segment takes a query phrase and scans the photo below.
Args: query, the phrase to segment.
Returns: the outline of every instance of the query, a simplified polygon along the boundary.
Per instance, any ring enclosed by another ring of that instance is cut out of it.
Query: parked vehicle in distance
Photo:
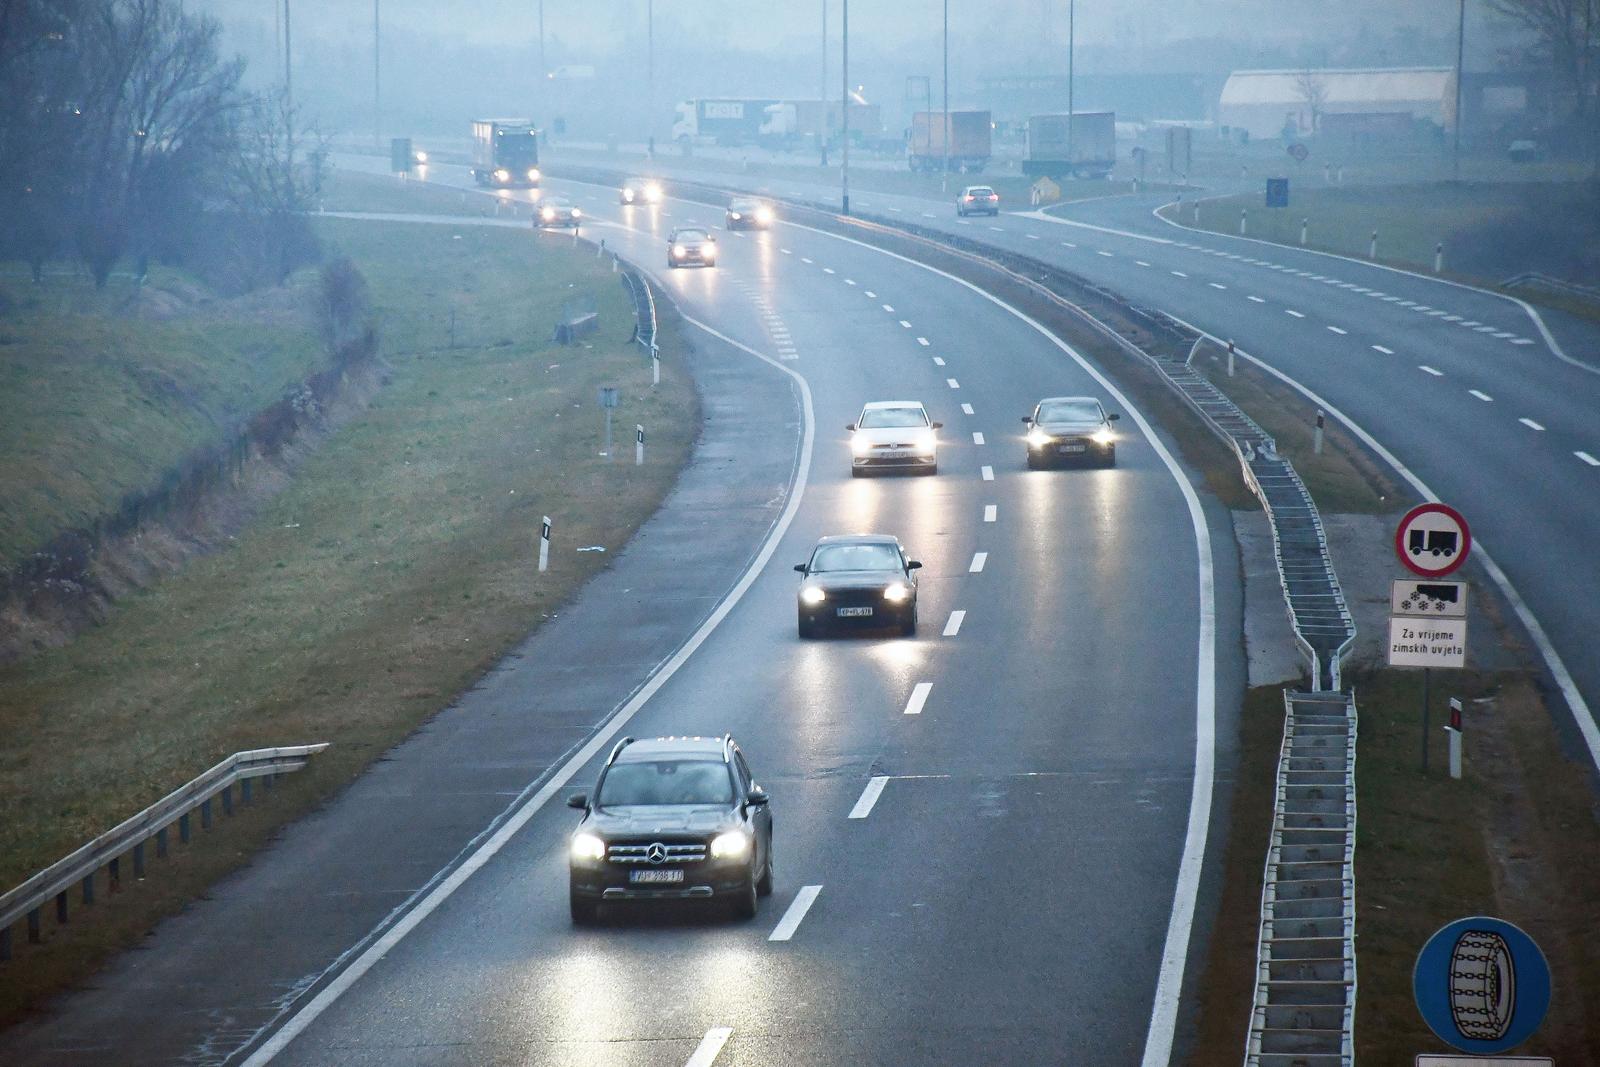
[[[741,197],[732,199],[725,213],[725,225],[727,229],[769,229],[774,219],[774,211],[768,203],[752,198]]]
[[[943,111],[921,111],[914,113],[907,145],[907,158],[910,169],[915,172],[940,172],[947,164],[950,170],[962,173],[980,173],[988,163],[992,153],[992,125],[990,111],[949,111],[947,123]]]
[[[612,749],[592,793],[569,796],[567,806],[585,812],[569,841],[569,905],[572,922],[582,925],[596,921],[602,902],[705,900],[725,901],[735,917],[754,918],[760,897],[771,894],[773,886],[772,819],[767,793],[755,782],[743,752],[729,734],[717,737],[624,738]]]
[[[1041,399],[1033,413],[1021,419],[1029,428],[1026,438],[1026,459],[1030,470],[1075,461],[1095,461],[1106,467],[1115,466],[1116,435],[1110,424],[1120,418],[1119,413],[1106,413],[1097,398],[1085,396],[1066,396]]]
[[[937,430],[942,429],[942,423],[931,421],[923,405],[917,401],[880,401],[865,404],[857,420],[845,427],[851,433],[852,477],[860,476],[874,469],[911,469],[928,474],[937,474],[938,460]]]
[[[663,192],[660,183],[654,180],[641,178],[630,178],[625,181],[619,192],[619,203],[626,205],[643,203],[652,205],[661,203]]]
[[[1043,114],[1030,117],[1027,127],[1027,155],[1021,164],[1024,175],[1057,178],[1073,177],[1103,179],[1110,173],[1116,162],[1115,112],[1075,112],[1070,114]]]
[[[541,227],[569,227],[575,229],[579,227],[582,214],[581,209],[564,197],[546,197],[540,200],[538,211],[539,223]]]
[[[902,636],[914,636],[917,624],[917,585],[915,572],[923,566],[920,561],[908,559],[898,539],[890,534],[831,535],[818,540],[808,561],[793,568],[803,576],[797,595],[798,634],[802,639],[818,636],[823,629],[896,627]]]
[[[502,188],[517,187],[538,187],[541,177],[538,165],[538,131],[528,119],[487,119],[472,121],[473,147],[471,172],[478,185]]]
[[[971,214],[986,214],[994,217],[999,215],[999,198],[997,192],[988,186],[967,186],[958,196],[956,202],[956,211],[958,216],[965,216]]]
[[[671,130],[673,141],[682,144],[706,143],[726,146],[736,146],[757,143],[761,126],[766,116],[766,108],[778,101],[771,99],[713,98],[686,100],[674,106],[676,115]]]
[[[697,227],[685,227],[673,230],[668,239],[667,265],[671,268],[692,265],[710,267],[715,265],[717,249],[716,240],[707,230]]]

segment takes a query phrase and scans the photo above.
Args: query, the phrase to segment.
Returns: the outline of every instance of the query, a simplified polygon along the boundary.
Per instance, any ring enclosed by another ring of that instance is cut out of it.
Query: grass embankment
[[[37,286],[13,263],[0,277],[13,307],[0,322],[0,457],[0,572],[10,570],[63,531],[88,527],[115,511],[124,497],[151,489],[162,474],[196,449],[218,444],[252,414],[280,398],[285,389],[326,364],[327,358],[308,311],[310,275],[289,289],[233,300],[216,300],[175,272],[154,269],[142,291],[128,278],[116,277],[100,292],[85,275],[52,275]]]
[[[670,490],[697,430],[697,404],[671,332],[665,332],[662,384],[652,390],[648,363],[629,342],[632,308],[610,269],[562,239],[484,228],[326,220],[320,230],[331,246],[351,257],[367,276],[393,379],[368,409],[330,437],[224,552],[198,559],[157,586],[116,603],[106,624],[0,674],[0,811],[0,884],[10,886],[235,750],[325,740],[333,746],[254,810],[179,857],[113,906],[76,911],[69,928],[46,927],[50,945],[17,968],[0,993],[0,1016],[139,935],[156,915],[198,891],[281,822],[324,798],[460,692],[606,563]],[[647,425],[652,446],[645,466],[599,457],[602,424],[594,393],[600,383],[621,387],[617,426]],[[596,297],[603,329],[588,345],[560,349],[549,342],[558,311],[574,294]],[[555,519],[551,571],[537,574],[535,540],[542,514]],[[608,555],[574,551],[603,544]]]
[[[1357,1061],[1379,1063],[1409,1062],[1418,1051],[1443,1050],[1414,1009],[1410,979],[1417,952],[1435,929],[1461,916],[1489,913],[1518,923],[1539,941],[1554,969],[1557,995],[1542,1033],[1518,1052],[1554,1055],[1558,1062],[1588,1062],[1600,1038],[1590,1007],[1600,1000],[1600,913],[1593,906],[1594,886],[1600,883],[1600,827],[1592,776],[1580,743],[1568,738],[1530,670],[1437,672],[1433,683],[1429,773],[1419,771],[1422,724],[1420,672],[1379,668],[1352,679],[1360,718],[1357,761]],[[1283,719],[1282,687],[1265,685],[1247,693],[1242,713],[1238,780],[1233,795],[1220,908],[1202,981],[1198,1039],[1189,1062],[1202,1065],[1236,1064],[1249,1025],[1261,888]],[[1330,423],[1323,456],[1311,453],[1312,410],[1295,392],[1241,360],[1233,378],[1205,352],[1196,364],[1270,434],[1294,463],[1323,513],[1392,514],[1395,496],[1389,480],[1353,440]],[[1447,778],[1443,724],[1449,695],[1467,702],[1466,775],[1459,783]],[[1370,564],[1384,576],[1399,569],[1385,556]],[[1348,559],[1340,564],[1347,586],[1364,576],[1346,575]],[[1515,645],[1501,625],[1497,638]]]

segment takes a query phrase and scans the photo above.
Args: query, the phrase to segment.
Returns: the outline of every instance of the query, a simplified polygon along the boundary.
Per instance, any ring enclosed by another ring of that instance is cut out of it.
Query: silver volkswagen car
[[[931,421],[921,402],[907,400],[866,403],[856,422],[846,425],[851,434],[852,476],[859,476],[875,469],[900,468],[930,474],[936,473],[938,464],[938,431],[943,423]]]

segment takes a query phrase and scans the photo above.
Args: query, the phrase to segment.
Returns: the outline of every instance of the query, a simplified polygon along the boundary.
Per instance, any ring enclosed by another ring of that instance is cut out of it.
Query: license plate
[[[909,450],[901,449],[878,449],[875,454],[879,457],[884,458],[903,458],[912,454]]]
[[[861,606],[859,607],[841,607],[836,610],[839,617],[869,617],[873,615],[873,608],[869,606]]]
[[[1081,453],[1086,450],[1086,446],[1082,444],[1067,444],[1058,446],[1058,453],[1064,454]]]
[[[630,871],[630,881],[637,884],[681,883],[684,879],[684,871],[680,869],[646,869]]]

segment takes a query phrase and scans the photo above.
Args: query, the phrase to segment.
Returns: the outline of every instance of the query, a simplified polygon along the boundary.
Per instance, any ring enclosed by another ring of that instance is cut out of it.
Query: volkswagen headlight
[[[936,452],[937,442],[935,434],[930,430],[919,434],[916,444],[917,451],[923,455],[932,455]]]
[[[750,849],[751,842],[749,836],[742,832],[736,831],[731,831],[719,835],[712,840],[710,852],[713,859],[726,859],[737,858],[747,855]]]
[[[852,436],[851,441],[851,448],[854,455],[859,456],[865,456],[869,454],[873,446],[871,440],[867,438],[864,434],[857,433]]]
[[[1103,428],[1098,430],[1092,435],[1092,439],[1097,446],[1106,447],[1112,444],[1116,438],[1114,433],[1108,428]]]
[[[825,591],[819,586],[809,585],[802,588],[800,596],[803,602],[809,604],[813,605],[822,603],[825,599]]]
[[[570,853],[573,860],[599,860],[604,858],[606,851],[605,842],[595,834],[586,832],[581,832],[573,835],[571,839]]]
[[[1036,427],[1027,434],[1027,443],[1034,448],[1041,448],[1049,444],[1052,440],[1051,435]]]
[[[905,582],[893,582],[884,591],[884,598],[889,602],[898,603],[905,601],[910,596],[910,588]]]
[[[687,253],[687,247],[682,244],[678,244],[673,247],[673,253],[676,258],[683,258]]]

